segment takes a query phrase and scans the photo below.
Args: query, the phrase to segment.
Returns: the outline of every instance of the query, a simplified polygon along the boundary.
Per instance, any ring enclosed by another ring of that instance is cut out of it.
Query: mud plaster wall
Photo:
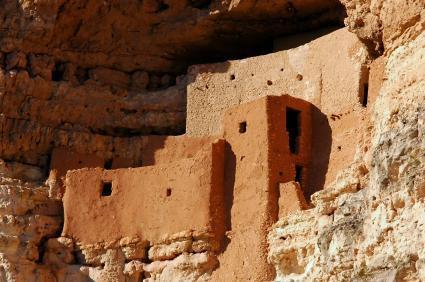
[[[279,213],[278,217],[279,219],[294,213],[298,211],[308,209],[308,204],[305,199],[304,193],[301,188],[298,182],[290,181],[292,182],[279,183],[279,199],[278,203],[279,207]]]
[[[314,106],[312,110],[313,122],[312,147],[315,154],[313,159],[311,180],[309,190],[316,191],[321,189],[335,178],[337,172],[353,159],[358,144],[363,142],[361,132],[358,128],[364,115],[364,110],[359,100],[364,87],[363,83],[367,80],[367,52],[357,37],[345,29],[340,29],[297,48],[242,60],[209,65],[192,66],[189,70],[188,79],[192,82],[188,85],[187,134],[191,136],[201,136],[223,132],[221,116],[227,108],[268,95],[278,95],[287,94],[311,102]]]
[[[311,161],[311,157],[314,153],[311,149],[311,142],[312,128],[311,123],[312,105],[300,99],[293,98],[287,95],[279,97],[267,97],[267,109],[269,120],[268,136],[269,160],[270,164],[269,175],[270,186],[272,190],[277,188],[279,183],[285,183],[291,181],[298,181],[307,197],[310,196],[309,185],[309,178]],[[297,138],[297,150],[294,154],[290,151],[289,136],[287,125],[288,119],[287,112],[291,110],[295,110],[299,111],[299,122],[298,126],[299,134]],[[299,175],[297,180],[297,165],[299,168]],[[273,200],[272,204],[276,204],[275,200]]]
[[[180,136],[147,136],[142,138],[145,140],[141,156],[141,165],[143,166],[159,164],[165,164],[171,162],[178,161],[185,158],[192,158],[201,150],[208,149],[213,141],[219,137],[189,137],[185,135]]]
[[[70,237],[83,244],[95,243],[101,241],[112,241],[125,237],[139,237],[152,242],[157,242],[164,236],[187,230],[193,230],[209,232],[217,238],[223,234],[222,217],[223,173],[223,156],[224,144],[222,140],[211,145],[210,149],[204,152],[200,152],[197,156],[165,165],[152,166],[132,169],[107,170],[99,169],[85,169],[72,171],[67,174],[64,202],[65,219],[63,232],[63,236]],[[111,196],[102,196],[103,183],[111,183],[112,192]]]
[[[226,216],[227,237],[230,238],[225,243],[223,252],[219,256],[220,267],[213,274],[213,281],[241,280],[242,281],[264,279],[273,279],[274,270],[266,263],[264,251],[268,248],[264,239],[265,232],[262,227],[269,217],[267,208],[268,196],[267,190],[268,182],[267,125],[266,100],[262,99],[252,104],[242,105],[238,108],[229,111],[224,118],[225,128],[224,136],[229,145],[226,149],[225,174]],[[245,133],[239,133],[239,124],[242,120],[247,122],[247,129]]]
[[[219,256],[220,266],[213,274],[213,281],[242,280],[240,281],[272,279],[275,271],[266,262],[267,251],[266,236],[268,227],[277,220],[278,206],[278,183],[292,180],[295,174],[293,160],[308,162],[304,158],[309,155],[308,139],[309,113],[308,108],[309,104],[301,101],[296,101],[287,96],[282,97],[265,97],[249,103],[228,110],[224,116],[224,136],[228,144],[226,150],[225,176],[226,223],[228,240],[225,244],[223,252]],[[289,152],[285,123],[285,109],[287,105],[297,109],[305,110],[301,118],[306,121],[302,129],[305,133],[300,142],[300,156],[292,157]],[[279,157],[274,158],[270,155],[280,151]]]
[[[215,137],[195,138],[189,138],[185,136],[145,136],[133,139],[133,155],[128,156],[129,158],[122,157],[119,153],[108,154],[108,151],[92,153],[79,152],[78,150],[72,151],[64,147],[58,147],[53,149],[51,155],[50,170],[56,170],[58,177],[65,176],[68,170],[73,170],[87,167],[91,168],[98,167],[112,169],[135,167],[152,165],[177,161],[186,158],[191,158],[197,154],[200,150],[204,150],[210,147],[212,142],[216,139]],[[131,146],[130,142],[127,146]],[[113,152],[116,149],[112,148]]]

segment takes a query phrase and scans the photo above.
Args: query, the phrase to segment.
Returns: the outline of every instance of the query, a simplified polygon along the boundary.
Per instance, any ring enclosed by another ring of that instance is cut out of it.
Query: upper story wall
[[[223,129],[221,116],[225,110],[231,107],[263,96],[288,94],[311,102],[325,113],[343,112],[350,110],[358,103],[363,87],[362,83],[366,74],[366,50],[356,36],[345,28],[336,31],[297,48],[242,60],[206,65],[197,65],[189,68],[188,79],[193,82],[188,85],[187,121],[186,126],[187,134],[194,136],[207,136],[221,133]]]
[[[165,236],[188,230],[192,230],[209,233],[218,240],[223,234],[223,186],[224,142],[220,140],[210,145],[209,150],[200,151],[196,156],[167,164],[129,169],[105,170],[100,168],[76,170],[67,173],[64,201],[65,222],[62,235],[73,238],[83,244],[117,240],[123,237],[139,237],[154,243],[159,241]]]

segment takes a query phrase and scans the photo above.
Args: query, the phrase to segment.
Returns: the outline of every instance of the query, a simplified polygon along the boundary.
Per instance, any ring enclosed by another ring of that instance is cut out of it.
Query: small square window
[[[297,110],[289,108],[287,108],[286,111],[286,130],[288,134],[289,140],[289,148],[291,153],[294,154],[298,154],[299,150],[299,138],[301,135],[301,112]]]
[[[239,124],[239,133],[245,133],[247,129],[247,122],[245,121],[240,123]]]
[[[103,182],[102,187],[101,197],[102,196],[111,196],[112,192],[112,182],[108,181],[109,182]]]
[[[104,169],[108,170],[112,169],[112,159],[107,159],[104,164]]]
[[[361,96],[360,94],[360,103],[361,103],[363,107],[367,107],[368,101],[368,93],[369,87],[368,83],[365,83],[363,86],[363,92]]]

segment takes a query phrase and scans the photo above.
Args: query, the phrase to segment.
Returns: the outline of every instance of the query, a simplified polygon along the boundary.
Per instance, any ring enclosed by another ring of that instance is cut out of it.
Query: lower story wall
[[[223,181],[224,141],[220,140],[210,146],[209,150],[199,152],[196,156],[168,164],[136,168],[112,170],[104,170],[100,168],[75,170],[67,174],[64,201],[65,222],[62,236],[70,237],[84,244],[117,240],[123,237],[139,237],[151,242],[158,242],[164,236],[186,230],[193,230],[208,234],[219,240],[224,231],[223,222]]]

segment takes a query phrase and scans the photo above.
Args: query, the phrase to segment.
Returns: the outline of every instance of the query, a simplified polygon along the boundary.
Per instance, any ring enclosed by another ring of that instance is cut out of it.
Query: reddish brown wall
[[[209,147],[210,145],[217,137],[188,137],[183,135],[181,136],[148,136],[144,137],[142,148],[141,161],[142,166],[152,165],[177,161],[186,158],[190,158],[197,154],[199,151]]]
[[[310,148],[311,128],[309,103],[287,96],[278,97],[264,97],[253,102],[241,105],[226,112],[224,116],[224,136],[229,145],[226,151],[225,173],[226,209],[229,217],[227,226],[230,241],[220,258],[220,268],[214,272],[213,277],[215,281],[265,281],[274,279],[274,270],[267,262],[267,244],[266,240],[268,228],[277,220],[278,214],[279,183],[293,180],[295,173],[294,163],[299,163],[308,166],[310,154]],[[301,129],[299,156],[289,154],[288,136],[286,132],[285,107],[301,110],[302,131]],[[240,133],[240,125],[246,121],[246,132]]]
[[[107,152],[98,152],[98,154],[89,154],[72,151],[64,147],[60,147],[52,149],[50,168],[57,170],[57,175],[61,177],[65,176],[67,171],[84,168],[104,167],[108,159],[111,163],[111,169],[145,166],[174,162],[186,158],[191,158],[201,151],[209,148],[216,137],[210,137],[194,138],[183,136],[144,136],[136,141],[141,144],[133,149],[142,151],[136,155],[140,158],[126,158],[115,155],[109,158]]]
[[[227,225],[229,241],[224,252],[219,256],[220,266],[213,274],[213,281],[257,281],[274,279],[274,270],[266,263],[266,255],[267,243],[265,239],[266,233],[265,223],[268,219],[267,201],[268,195],[267,191],[268,183],[267,127],[266,100],[260,99],[254,102],[242,105],[237,108],[229,110],[224,116],[224,136],[229,145],[226,151],[225,187],[227,204],[226,209],[228,217]],[[239,133],[239,122],[247,122],[246,133]]]
[[[295,181],[296,165],[303,167],[301,181],[301,186],[304,190],[309,188],[309,172],[311,160],[311,148],[312,128],[311,111],[312,107],[310,103],[304,101],[287,95],[278,97],[273,96],[267,97],[269,122],[269,127],[268,131],[269,137],[269,159],[271,168],[270,171],[270,183],[271,187],[277,187],[279,183],[283,183],[291,181]],[[300,132],[299,141],[299,148],[297,153],[293,154],[289,151],[288,134],[286,127],[286,113],[288,108],[300,111],[300,123],[299,128]]]
[[[298,182],[292,182],[280,183],[279,186],[279,218],[282,218],[288,215],[297,211],[303,210],[308,208],[308,205],[305,200],[304,194]]]
[[[71,237],[84,244],[88,244],[103,241],[112,241],[127,236],[138,236],[152,242],[158,242],[164,236],[187,230],[205,231],[213,233],[217,238],[221,237],[224,231],[222,222],[223,204],[223,169],[224,141],[218,141],[210,146],[209,150],[199,152],[196,156],[168,164],[130,169],[104,170],[99,168],[93,169],[85,169],[68,172],[66,182],[66,191],[64,197],[65,218],[63,236]],[[112,196],[101,196],[102,183],[106,181],[112,181]],[[171,189],[171,195],[167,196],[167,189]]]
[[[362,137],[362,127],[365,111],[359,101],[363,87],[363,82],[367,80],[367,51],[357,37],[345,28],[338,30],[293,49],[245,59],[205,65],[191,66],[189,70],[188,100],[186,129],[189,136],[206,136],[223,132],[222,113],[232,107],[269,95],[279,95],[286,93],[310,102],[314,105],[313,112],[313,134],[312,143],[314,153],[308,194],[322,189],[332,182],[340,171],[355,160],[358,145],[369,140]],[[286,42],[294,42],[293,38],[285,38]],[[370,89],[372,101],[374,90]]]

